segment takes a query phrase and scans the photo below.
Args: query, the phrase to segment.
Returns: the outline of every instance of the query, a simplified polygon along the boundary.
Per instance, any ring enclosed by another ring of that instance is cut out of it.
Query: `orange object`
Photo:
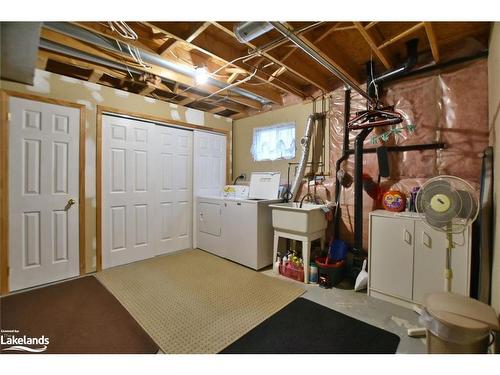
[[[401,212],[405,210],[406,204],[406,195],[400,191],[396,190],[390,190],[383,194],[382,203],[384,208],[389,211],[396,212]]]

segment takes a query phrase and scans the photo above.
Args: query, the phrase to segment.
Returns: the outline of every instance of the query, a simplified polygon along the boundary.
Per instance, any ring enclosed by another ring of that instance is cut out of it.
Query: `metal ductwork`
[[[33,85],[38,53],[39,42],[40,38],[41,22],[1,22],[0,25],[0,71],[2,79],[30,85]],[[19,46],[22,42],[22,48]]]
[[[348,77],[342,72],[323,57],[306,43],[292,31],[290,29],[280,22],[270,22],[271,25],[301,49],[305,53],[328,70],[337,77],[341,80],[347,85],[356,91],[370,102],[374,104],[374,99],[367,94],[359,85]]]
[[[243,22],[236,25],[233,30],[235,35],[239,42],[244,43],[249,42],[266,33],[274,27],[268,22]]]
[[[305,171],[309,157],[310,146],[315,122],[320,119],[321,119],[326,115],[323,113],[316,113],[309,115],[308,120],[307,118],[305,133],[300,142],[303,149],[302,154],[297,170],[295,177],[290,190],[290,200],[293,201],[297,194],[305,174]]]
[[[62,22],[44,22],[43,26],[48,29],[64,34],[71,37],[117,53],[122,53],[118,45],[125,51],[129,49],[126,44],[112,39],[95,34],[87,30],[71,24]],[[166,60],[155,54],[140,49],[140,56],[144,62],[158,66],[190,77],[195,78],[197,73],[195,69],[173,63]],[[264,105],[269,104],[268,100],[245,90],[235,87],[230,87],[229,91],[247,98],[258,101]],[[231,85],[219,81],[208,77],[207,84],[224,89]]]

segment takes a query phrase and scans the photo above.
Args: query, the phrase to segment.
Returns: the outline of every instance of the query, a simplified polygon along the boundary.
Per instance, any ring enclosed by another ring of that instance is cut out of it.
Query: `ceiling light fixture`
[[[195,79],[197,84],[200,85],[206,84],[208,80],[209,76],[209,74],[206,68],[204,67],[197,67],[195,71]]]

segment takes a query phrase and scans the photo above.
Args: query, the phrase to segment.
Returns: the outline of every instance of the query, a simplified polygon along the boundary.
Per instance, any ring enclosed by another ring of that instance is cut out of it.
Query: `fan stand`
[[[451,263],[452,251],[454,247],[452,229],[452,223],[448,223],[446,232],[448,245],[446,251],[446,257],[444,275],[444,292],[451,292],[451,285],[453,274],[451,267]],[[417,338],[426,336],[426,328],[411,328],[406,331],[408,336]],[[413,309],[417,314],[421,315],[422,309],[418,306],[414,304]]]

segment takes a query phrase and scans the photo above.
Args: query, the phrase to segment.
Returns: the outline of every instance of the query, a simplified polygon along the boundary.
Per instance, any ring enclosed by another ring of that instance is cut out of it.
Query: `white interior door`
[[[13,291],[76,276],[79,272],[79,144],[80,109],[12,97],[9,100],[9,111],[11,115],[9,126],[9,283],[11,292]],[[70,199],[74,199],[74,204],[68,204]]]
[[[194,131],[193,174],[193,187],[194,197],[202,196],[206,197],[215,196],[221,196],[223,187],[226,183],[226,144],[227,140],[225,135],[199,131]],[[193,214],[193,247],[197,247],[197,227],[198,221],[197,219],[198,211],[197,207],[194,207]],[[194,201],[196,206],[196,198]]]
[[[154,214],[155,195],[154,178],[157,174],[157,170],[153,170],[155,130],[154,124],[130,119],[108,116],[103,116],[102,173],[102,215],[103,219],[102,238],[102,259],[103,269],[152,257],[154,253],[152,227],[155,220]]]
[[[193,131],[164,126],[155,126],[155,139],[156,143],[155,152],[155,175],[159,180],[156,186],[156,200],[155,204],[157,215],[155,222],[155,250],[157,255],[192,247],[192,223],[193,195],[192,190]]]

